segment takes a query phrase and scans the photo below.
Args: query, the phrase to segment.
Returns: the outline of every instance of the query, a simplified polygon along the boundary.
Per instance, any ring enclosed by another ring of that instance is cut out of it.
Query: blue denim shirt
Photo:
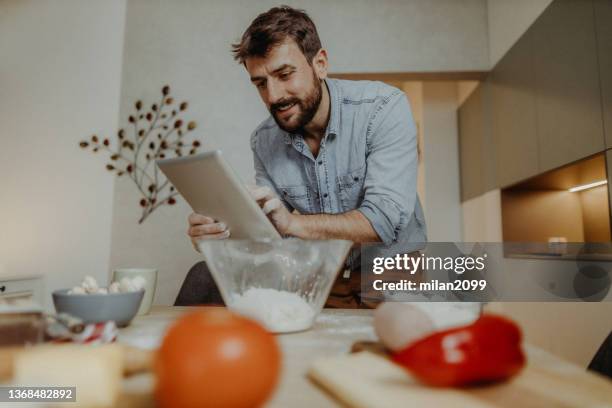
[[[398,89],[380,82],[325,79],[331,103],[329,122],[317,156],[315,158],[301,135],[288,133],[279,128],[271,116],[258,126],[251,136],[251,146],[253,153],[257,184],[272,187],[290,211],[294,209],[303,214],[329,213],[335,214],[357,209],[368,219],[384,245],[386,256],[422,249],[427,239],[424,216],[417,192],[417,168],[418,162],[416,129],[407,97]]]

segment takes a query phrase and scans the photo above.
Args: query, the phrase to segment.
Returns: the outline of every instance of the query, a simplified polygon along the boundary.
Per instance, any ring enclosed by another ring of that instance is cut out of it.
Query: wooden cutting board
[[[153,363],[154,351],[142,349],[120,344],[123,351],[123,370],[124,376],[129,376],[140,373],[150,371]],[[15,347],[0,347],[0,381],[5,381],[10,380],[13,374],[13,367],[15,358],[18,353],[27,352],[29,348],[13,346]],[[64,345],[70,345],[73,343],[63,343],[52,345],[49,342],[45,347],[58,347],[59,350]]]
[[[528,408],[543,407],[547,408],[590,407],[597,408],[612,407],[612,381],[574,366],[558,369],[536,358],[532,359],[523,371],[510,382],[494,385],[463,389],[449,389],[428,387],[420,384],[400,367],[394,364],[385,356],[367,351],[362,351],[354,354],[338,356],[317,361],[313,364],[308,374],[311,379],[343,403],[351,407],[360,408],[431,407],[442,408],[513,408],[517,407]]]
[[[122,365],[123,377],[132,377],[123,381],[130,381],[139,374],[144,374],[152,378],[151,371],[155,352],[125,345],[117,344],[120,348],[122,352]],[[18,347],[0,347],[0,385],[7,385],[12,381],[15,369],[15,363],[20,353],[27,353],[38,348],[57,349],[60,354],[67,354],[61,351],[63,347],[75,347],[74,344],[66,343],[68,344],[50,344],[34,346],[30,348]],[[145,384],[144,392],[128,392],[123,385],[117,396],[117,401],[112,405],[116,408],[151,408],[156,406],[151,391],[153,382],[151,378],[137,378],[134,380],[144,380]],[[97,354],[96,346],[91,346],[91,354]],[[63,367],[57,367],[59,373]],[[42,360],[40,364],[46,364]]]

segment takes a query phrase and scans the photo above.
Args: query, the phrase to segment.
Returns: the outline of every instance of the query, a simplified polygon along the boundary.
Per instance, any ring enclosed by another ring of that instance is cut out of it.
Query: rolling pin
[[[123,352],[123,375],[128,376],[152,370],[153,359],[155,352],[154,350],[147,350],[135,347],[124,345],[120,345]],[[0,347],[0,381],[8,381],[13,377],[15,356],[19,353],[27,353],[30,347],[20,347],[13,346],[9,347]],[[32,347],[56,347],[60,348],[64,344],[46,344]],[[84,345],[81,347],[91,347],[94,353],[96,345]]]

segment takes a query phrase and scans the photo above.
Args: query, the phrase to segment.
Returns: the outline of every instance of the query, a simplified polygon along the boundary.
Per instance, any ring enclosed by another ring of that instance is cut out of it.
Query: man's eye
[[[280,78],[283,80],[285,80],[289,78],[291,74],[291,72],[288,72],[280,74]]]
[[[257,83],[255,84],[258,90],[259,89],[261,90],[265,88],[265,84],[262,82]]]

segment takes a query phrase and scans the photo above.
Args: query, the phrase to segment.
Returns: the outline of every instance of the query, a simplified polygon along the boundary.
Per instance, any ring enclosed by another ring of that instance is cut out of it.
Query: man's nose
[[[269,81],[268,84],[268,101],[269,105],[272,105],[279,102],[279,101],[283,99],[284,95],[284,90],[281,84],[277,83],[277,81]]]

